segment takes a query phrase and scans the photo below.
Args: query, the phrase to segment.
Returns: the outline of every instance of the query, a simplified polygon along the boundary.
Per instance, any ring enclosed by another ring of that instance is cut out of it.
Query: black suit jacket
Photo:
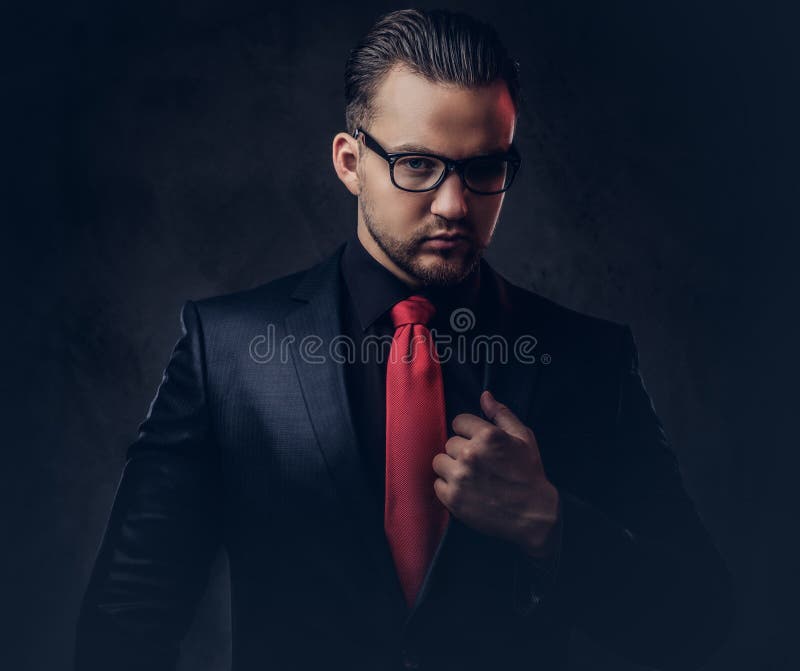
[[[184,304],[183,330],[139,434],[131,446],[80,613],[75,660],[77,670],[172,669],[219,546],[227,552],[230,570],[234,670],[403,669],[563,669],[570,629],[576,625],[630,659],[663,669],[696,669],[725,638],[733,611],[730,577],[682,485],[679,468],[640,376],[634,339],[628,326],[577,313],[508,282],[484,263],[483,281],[490,282],[500,308],[496,332],[513,344],[521,334],[536,337],[536,363],[523,363],[514,355],[486,366],[487,387],[535,431],[547,475],[562,495],[562,540],[555,575],[544,572],[514,544],[481,534],[452,517],[414,608],[407,612],[383,531],[382,509],[375,506],[359,454],[341,364],[331,360],[326,347],[340,331],[340,248],[314,267],[250,290]]]

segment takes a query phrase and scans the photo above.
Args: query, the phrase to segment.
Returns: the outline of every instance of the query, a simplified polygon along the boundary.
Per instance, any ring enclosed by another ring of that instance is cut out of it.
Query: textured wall
[[[355,201],[337,180],[330,164],[330,141],[343,126],[342,71],[347,51],[381,12],[401,6],[369,2],[319,7],[300,1],[271,9],[266,2],[202,2],[86,4],[19,11],[10,19],[4,93],[12,115],[3,213],[10,295],[5,329],[7,438],[2,480],[4,507],[2,669],[67,670],[78,604],[109,509],[127,447],[147,409],[179,330],[178,309],[184,300],[248,287],[310,265],[332,250],[355,224]],[[552,2],[533,4],[452,3],[494,23],[521,64],[526,106],[517,139],[525,162],[506,203],[489,259],[507,278],[572,307],[631,324],[638,341],[645,381],[679,456],[688,487],[737,578],[744,608],[738,631],[710,668],[722,671],[787,668],[790,600],[785,590],[795,542],[781,537],[793,518],[779,498],[790,479],[789,402],[796,285],[789,282],[794,224],[785,209],[790,172],[781,131],[790,124],[783,96],[798,83],[789,47],[789,21],[743,4]],[[186,670],[224,669],[228,658],[223,560],[186,644]],[[575,641],[575,670],[627,667],[598,657],[590,641]]]

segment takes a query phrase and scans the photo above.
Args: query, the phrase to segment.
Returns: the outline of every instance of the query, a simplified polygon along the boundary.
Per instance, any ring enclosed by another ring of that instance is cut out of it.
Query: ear
[[[358,147],[357,140],[347,133],[340,132],[333,138],[332,149],[332,159],[334,168],[338,177],[352,194],[358,196],[360,193],[360,182],[357,171],[358,163]]]

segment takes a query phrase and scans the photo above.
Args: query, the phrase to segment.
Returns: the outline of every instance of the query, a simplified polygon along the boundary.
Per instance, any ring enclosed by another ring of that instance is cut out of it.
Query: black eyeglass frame
[[[389,153],[373,138],[359,126],[351,135],[357,140],[359,135],[363,136],[365,145],[389,163],[391,181],[395,187],[401,190],[414,193],[421,193],[435,190],[454,170],[459,176],[463,186],[472,192],[481,195],[495,195],[506,192],[511,186],[519,170],[521,162],[521,157],[516,147],[512,144],[507,153],[475,156],[457,160],[431,153],[417,152],[407,152]],[[430,187],[423,189],[409,189],[399,186],[395,180],[394,173],[394,166],[398,160],[409,156],[416,156],[436,159],[444,163],[445,168],[437,181]],[[513,169],[504,188],[500,190],[487,192],[474,189],[467,184],[464,174],[466,165],[473,161],[487,158],[501,158],[506,160]]]

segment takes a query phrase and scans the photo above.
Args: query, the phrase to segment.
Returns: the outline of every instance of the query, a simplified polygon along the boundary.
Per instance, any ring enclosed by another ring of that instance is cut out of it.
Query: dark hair
[[[519,63],[510,58],[493,27],[464,13],[446,10],[403,9],[383,15],[350,53],[345,68],[345,117],[347,130],[352,134],[357,126],[368,127],[375,113],[372,101],[380,82],[392,67],[400,63],[432,82],[454,84],[469,88],[487,86],[500,79],[505,81],[518,116],[520,104]]]

